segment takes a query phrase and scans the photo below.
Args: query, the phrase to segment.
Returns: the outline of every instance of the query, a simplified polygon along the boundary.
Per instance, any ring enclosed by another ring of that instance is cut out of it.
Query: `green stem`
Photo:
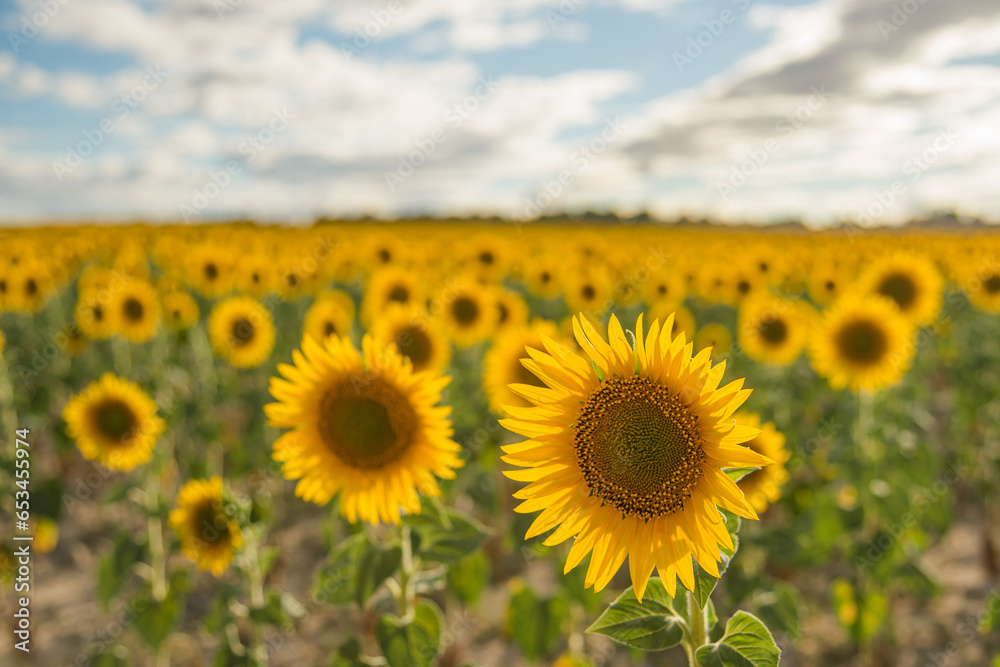
[[[700,607],[693,593],[687,590],[687,607],[689,623],[690,639],[689,643],[685,643],[685,647],[691,667],[697,666],[696,657],[696,653],[698,649],[708,643],[707,637],[708,633],[706,609]]]
[[[404,618],[410,613],[411,585],[413,570],[413,562],[411,538],[411,531],[410,527],[404,525],[401,530],[401,537],[402,559],[399,586],[399,596],[398,601],[400,617]]]
[[[162,523],[158,516],[150,515],[147,522],[150,549],[152,561],[152,591],[154,599],[158,602],[162,602],[165,598],[167,593],[167,586],[165,569],[166,557],[163,544]]]
[[[874,428],[874,408],[873,393],[863,389],[859,395],[858,424],[857,440],[859,456],[863,468],[866,472],[870,471],[874,474],[880,454],[879,448],[872,435]],[[855,630],[858,646],[860,664],[864,667],[874,664],[873,643],[861,639],[861,630],[860,626],[868,580],[866,573],[862,571],[858,576],[855,593],[858,612]],[[877,508],[872,500],[870,493],[866,492],[864,496],[867,500],[862,504],[863,518],[860,542],[863,546],[877,534],[879,522]],[[865,474],[862,478],[870,483],[869,475]]]

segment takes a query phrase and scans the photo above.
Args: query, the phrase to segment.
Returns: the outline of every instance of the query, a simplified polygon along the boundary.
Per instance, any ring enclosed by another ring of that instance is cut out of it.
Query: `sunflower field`
[[[308,228],[253,225],[87,226],[0,230],[0,452],[4,665],[387,665],[391,667],[489,665],[770,667],[780,665],[1000,665],[1000,235],[974,229],[754,229],[649,222],[418,220],[378,223],[323,220]]]

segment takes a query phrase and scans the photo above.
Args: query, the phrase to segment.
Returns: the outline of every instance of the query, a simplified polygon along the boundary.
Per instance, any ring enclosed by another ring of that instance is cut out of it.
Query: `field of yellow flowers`
[[[1000,665],[1000,236],[980,230],[816,232],[694,226],[412,220],[394,223],[329,222],[305,228],[252,225],[69,227],[0,230],[0,454],[4,665],[530,665],[684,665],[750,667],[782,665]]]

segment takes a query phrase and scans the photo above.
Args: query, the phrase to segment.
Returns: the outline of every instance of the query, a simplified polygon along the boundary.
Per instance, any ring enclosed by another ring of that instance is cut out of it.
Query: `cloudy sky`
[[[497,214],[529,218],[539,212],[610,210],[762,222],[798,217],[818,226],[844,219],[887,224],[934,209],[949,208],[994,219],[1000,216],[1000,5],[994,0],[317,0],[0,0],[0,218],[9,221],[84,219],[208,220],[241,216],[278,220],[307,220],[319,215]]]

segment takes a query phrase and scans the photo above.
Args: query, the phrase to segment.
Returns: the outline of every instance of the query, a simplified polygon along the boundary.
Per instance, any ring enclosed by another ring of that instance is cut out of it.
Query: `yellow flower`
[[[189,481],[180,489],[177,499],[177,508],[171,511],[169,521],[172,528],[178,532],[183,552],[203,570],[209,570],[216,576],[220,576],[228,566],[236,552],[243,544],[242,534],[233,505],[227,502],[221,478],[217,476],[207,479],[194,479]]]
[[[113,470],[128,471],[148,461],[158,438],[165,428],[165,423],[156,414],[156,404],[139,386],[106,372],[98,382],[94,382],[70,400],[62,413],[67,425],[67,432],[73,439],[84,457]]]
[[[317,340],[322,340],[331,335],[350,337],[355,313],[355,306],[351,297],[345,292],[338,290],[332,290],[318,296],[305,315],[303,326],[304,335],[310,336]]]
[[[755,413],[739,411],[734,416],[737,425],[760,429],[760,433],[751,440],[743,444],[754,451],[768,458],[774,462],[749,473],[739,480],[738,485],[758,514],[765,512],[770,504],[778,501],[781,496],[781,487],[788,481],[788,473],[784,465],[790,457],[790,453],[785,449],[785,435],[777,431],[773,422],[761,423],[760,416]]]
[[[923,325],[932,322],[940,309],[943,286],[943,281],[939,272],[931,260],[920,254],[897,252],[876,261],[859,278],[861,288],[868,293],[876,294],[892,299],[903,315],[915,325]]]
[[[197,302],[188,292],[181,290],[172,290],[162,296],[162,309],[167,323],[170,328],[177,332],[186,330],[198,323],[200,312]]]
[[[260,302],[248,297],[230,297],[215,305],[210,314],[208,324],[209,337],[218,355],[237,368],[251,368],[261,365],[270,355],[273,349],[275,340],[275,330],[271,314]]]
[[[113,320],[116,324],[116,331],[131,342],[138,343],[147,341],[155,335],[160,322],[161,310],[156,291],[152,285],[145,280],[134,278],[124,284],[122,288],[113,292],[109,307],[114,314]]]
[[[634,591],[640,600],[654,566],[673,597],[678,576],[690,591],[694,586],[693,556],[710,575],[718,576],[719,544],[731,549],[733,544],[717,505],[746,518],[756,519],[755,511],[723,469],[766,465],[772,461],[741,445],[758,434],[757,429],[735,425],[731,417],[749,394],[741,379],[719,388],[725,364],[712,367],[707,349],[692,358],[692,344],[686,344],[684,334],[671,340],[672,317],[661,326],[655,320],[645,336],[639,315],[634,350],[616,317],[610,318],[608,343],[585,319],[574,320],[574,331],[589,360],[550,339],[543,340],[548,353],[532,350],[523,365],[546,383],[547,388],[513,384],[512,388],[537,407],[509,409],[514,418],[501,421],[506,428],[532,439],[503,447],[505,462],[525,469],[505,472],[513,480],[530,483],[514,495],[525,501],[514,510],[523,513],[541,511],[527,533],[528,538],[556,529],[544,542],[552,546],[575,536],[565,568],[567,572],[592,553],[584,584],[602,590],[628,557]]]
[[[450,439],[453,432],[447,417],[451,408],[439,405],[442,390],[451,378],[429,373],[414,373],[411,364],[392,347],[381,346],[369,335],[364,337],[360,354],[347,339],[331,335],[321,344],[308,336],[302,342],[302,352],[293,352],[294,365],[279,364],[279,372],[287,379],[271,378],[271,393],[278,402],[264,406],[271,426],[293,429],[274,442],[273,459],[282,463],[285,479],[297,479],[296,494],[306,500],[323,506],[339,493],[340,513],[353,523],[359,521],[400,523],[401,512],[420,513],[419,493],[436,497],[440,491],[435,478],[454,479],[454,469],[464,465],[457,455],[461,447]]]
[[[486,340],[495,330],[499,316],[494,291],[467,276],[457,280],[454,287],[444,301],[440,318],[444,330],[455,345],[464,348]]]
[[[854,391],[878,389],[893,384],[900,379],[909,367],[915,350],[912,326],[901,314],[893,301],[885,297],[874,295],[845,295],[825,312],[810,338],[809,353],[816,373],[827,378],[834,390],[849,387]]]
[[[483,364],[483,382],[491,410],[498,414],[507,414],[504,406],[526,407],[532,404],[510,389],[509,385],[517,383],[543,387],[544,383],[524,367],[521,361],[528,347],[543,349],[543,336],[553,339],[558,338],[558,332],[554,323],[536,318],[531,324],[510,330],[500,335],[486,353]]]
[[[728,355],[731,349],[732,343],[732,336],[727,328],[720,323],[714,322],[710,322],[698,330],[693,340],[695,350],[699,352],[708,348],[713,360],[720,360]]]
[[[450,361],[452,351],[448,338],[437,322],[433,320],[420,308],[398,306],[389,309],[377,319],[371,332],[377,343],[387,346],[393,346],[412,363],[414,372],[430,371],[437,373],[443,372]]]
[[[780,298],[771,294],[761,294],[745,300],[740,306],[737,328],[740,345],[749,357],[755,361],[781,365],[787,365],[795,361],[800,355],[806,343],[811,322],[811,307],[803,302]]]

